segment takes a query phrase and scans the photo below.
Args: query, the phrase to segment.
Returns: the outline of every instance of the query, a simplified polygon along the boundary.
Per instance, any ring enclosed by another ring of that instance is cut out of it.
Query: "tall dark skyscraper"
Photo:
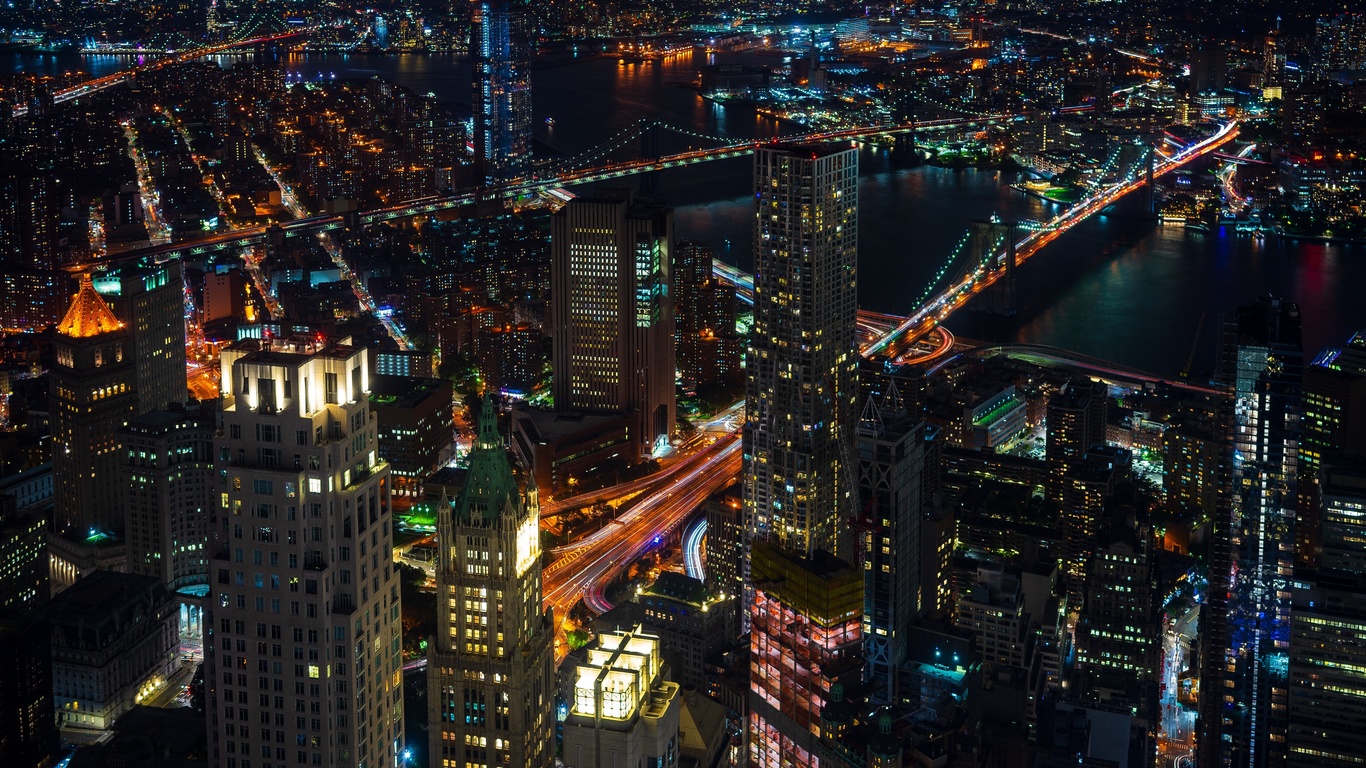
[[[907,659],[907,639],[909,624],[935,605],[934,585],[921,578],[935,555],[935,541],[923,528],[926,483],[927,455],[938,430],[906,414],[894,383],[879,404],[869,397],[860,420],[858,445],[861,512],[861,550],[864,563],[863,627],[866,680],[877,688],[869,697],[889,704],[897,699],[897,670]]]
[[[532,113],[530,72],[531,34],[528,17],[507,0],[475,0],[470,49],[474,67],[473,96],[474,144],[476,168],[481,184],[493,184],[528,175],[532,166]]]
[[[669,208],[637,204],[629,191],[612,189],[573,200],[552,217],[553,390],[556,407],[562,410],[627,414],[632,417],[631,438],[639,456],[648,455],[661,440],[667,440],[675,424],[676,372],[673,296],[673,214]]]
[[[534,482],[523,492],[513,475],[493,404],[486,400],[480,414],[478,439],[472,449],[459,498],[446,501],[438,511],[440,554],[436,577],[438,600],[438,629],[428,660],[429,765],[450,768],[471,765],[496,765],[511,768],[547,768],[554,764],[554,699],[553,616],[542,609],[539,510]]]

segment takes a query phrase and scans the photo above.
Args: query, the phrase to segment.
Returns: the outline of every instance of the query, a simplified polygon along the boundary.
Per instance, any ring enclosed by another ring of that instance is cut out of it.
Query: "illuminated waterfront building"
[[[507,0],[476,0],[473,4],[470,50],[474,68],[472,105],[474,124],[473,140],[477,173],[482,184],[489,185],[527,176],[532,169],[532,118],[530,63],[532,41],[528,18]]]
[[[749,553],[753,593],[750,636],[749,765],[764,768],[840,764],[840,760],[822,740],[821,714],[837,684],[853,688],[861,679],[863,575],[837,558],[819,550],[808,557],[787,552],[756,542]]]
[[[1232,432],[1234,453],[1230,541],[1235,564],[1228,611],[1228,670],[1234,685],[1224,691],[1232,717],[1228,756],[1235,765],[1262,766],[1283,762],[1286,754],[1286,676],[1290,638],[1290,575],[1292,571],[1302,365],[1299,306],[1267,296],[1239,308],[1227,332],[1226,353],[1235,399],[1235,419]],[[1220,690],[1202,682],[1203,691]]]
[[[219,483],[209,522],[210,591],[205,604],[204,671],[209,762],[220,768],[273,768],[304,764],[350,768],[397,765],[404,748],[399,577],[394,566],[388,465],[379,458],[376,419],[369,406],[370,373],[365,349],[301,340],[242,340],[222,350],[222,413],[214,450]]]
[[[497,408],[486,399],[480,413],[478,438],[470,453],[459,496],[438,506],[439,560],[436,573],[438,630],[428,654],[429,764],[435,768],[465,768],[472,765],[512,768],[547,768],[554,764],[553,616],[542,610],[539,510],[534,483],[522,491],[512,473],[504,441],[497,428]]]
[[[632,422],[630,432],[637,458],[648,457],[657,446],[667,443],[675,424],[676,372],[672,284],[673,210],[634,202],[629,190],[613,189],[574,199],[554,215],[552,225],[553,394],[557,411],[628,414]]]
[[[596,646],[588,649],[585,661],[576,667],[573,679],[573,697],[563,728],[563,761],[568,768],[600,768],[604,766],[649,766],[672,768],[680,763],[680,685],[667,679],[658,637],[646,634],[638,627],[632,631],[616,631],[600,634]]]

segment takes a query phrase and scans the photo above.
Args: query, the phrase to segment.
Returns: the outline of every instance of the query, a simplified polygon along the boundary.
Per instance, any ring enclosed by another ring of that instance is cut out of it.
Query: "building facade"
[[[769,768],[823,765],[821,715],[835,685],[853,686],[860,680],[862,664],[861,646],[862,574],[827,553],[819,550],[810,558],[788,553],[761,543],[753,546],[750,554],[753,591],[750,638],[750,682],[748,732],[748,765]]]
[[[675,421],[676,373],[672,285],[673,215],[669,208],[635,203],[629,190],[605,190],[593,196],[576,198],[554,215],[552,226],[553,393],[557,410],[631,414],[636,447],[644,457],[672,435]]]
[[[205,602],[205,674],[209,762],[222,768],[268,768],[304,764],[351,768],[396,765],[404,748],[399,578],[394,569],[388,466],[379,458],[376,419],[369,407],[370,374],[365,350],[313,340],[242,340],[222,350],[222,417],[216,441],[217,498],[209,519],[210,592]]]
[[[477,442],[472,449],[459,497],[439,505],[438,524],[440,551],[437,572],[438,633],[428,649],[429,764],[437,768],[463,768],[476,764],[512,768],[547,768],[554,764],[554,723],[553,616],[542,609],[539,509],[535,484],[522,491],[513,475],[503,438],[497,429],[497,408],[487,399],[481,409]]]
[[[126,712],[166,685],[176,670],[179,649],[178,608],[171,592],[157,578],[97,570],[56,597],[42,612],[50,627],[54,710],[65,740],[74,741],[95,740]]]
[[[1230,596],[1228,660],[1234,686],[1229,690],[1235,703],[1233,739],[1229,742],[1233,762],[1258,767],[1284,761],[1286,753],[1286,686],[1284,680],[1288,652],[1290,605],[1289,575],[1292,571],[1302,367],[1300,310],[1297,305],[1265,295],[1252,304],[1239,307],[1228,331],[1236,414],[1232,432],[1234,451],[1231,537],[1236,568]]]
[[[160,411],[150,411],[131,420],[118,434],[124,455],[121,474],[124,488],[128,572],[157,578],[174,591],[207,586],[208,579],[207,552],[208,517],[214,489],[213,441],[215,428],[211,416]]]

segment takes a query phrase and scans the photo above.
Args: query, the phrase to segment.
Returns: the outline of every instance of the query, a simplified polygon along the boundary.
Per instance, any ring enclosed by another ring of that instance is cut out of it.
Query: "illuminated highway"
[[[643,499],[573,556],[554,563],[543,572],[543,595],[545,604],[554,608],[556,617],[563,618],[581,598],[590,610],[601,613],[611,608],[604,595],[605,587],[627,570],[635,560],[660,543],[664,534],[681,526],[708,497],[730,484],[741,469],[740,441],[737,435],[720,438],[714,445],[721,448],[704,452],[705,460],[696,462],[665,491],[655,493]]]
[[[705,538],[708,525],[706,518],[702,517],[687,528],[682,536],[682,548],[685,572],[690,577],[705,582],[705,566],[704,562]]]

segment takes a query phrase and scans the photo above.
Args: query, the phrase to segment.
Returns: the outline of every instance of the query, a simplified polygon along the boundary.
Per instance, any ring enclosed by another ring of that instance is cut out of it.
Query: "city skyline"
[[[0,627],[0,720],[0,749],[40,766],[105,764],[128,755],[215,768],[589,766],[1151,765],[1238,768],[1352,764],[1363,717],[1366,582],[1360,580],[1365,306],[1354,300],[1366,189],[1366,16],[1318,2],[1262,7],[1221,0],[1195,16],[1175,4],[1076,6],[1056,0],[935,7],[740,4],[735,7],[424,1],[404,9],[202,5],[0,9],[0,50],[17,64],[0,82]]]

